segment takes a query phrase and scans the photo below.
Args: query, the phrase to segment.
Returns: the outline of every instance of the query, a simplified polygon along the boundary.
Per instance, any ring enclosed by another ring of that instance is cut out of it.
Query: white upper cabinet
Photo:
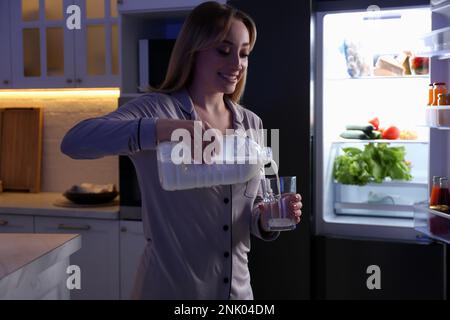
[[[76,2],[81,9],[81,31],[75,31],[75,54],[76,58],[75,81],[77,86],[86,87],[98,87],[119,86],[119,42],[118,21],[117,0],[77,0]]]
[[[119,85],[118,49],[117,14],[116,0],[16,0],[9,1],[12,20],[10,24],[11,29],[12,63],[13,84],[15,88],[50,88],[73,87],[110,87]]]

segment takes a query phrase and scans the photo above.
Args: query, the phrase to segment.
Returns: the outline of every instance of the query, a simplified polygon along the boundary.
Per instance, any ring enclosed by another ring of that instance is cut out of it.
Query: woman
[[[160,88],[133,100],[108,115],[99,118],[84,120],[69,131],[64,138],[61,148],[65,154],[78,159],[96,158],[108,155],[128,155],[135,166],[141,191],[144,232],[148,242],[137,274],[134,297],[144,299],[253,299],[247,257],[250,247],[250,233],[264,240],[274,240],[279,234],[268,232],[266,211],[261,203],[258,177],[241,184],[175,191],[164,191],[159,184],[156,162],[155,148],[159,142],[169,140],[174,129],[183,128],[193,133],[195,121],[203,121],[205,129],[214,128],[223,133],[228,129],[262,129],[262,122],[254,113],[237,104],[244,89],[249,54],[255,44],[256,32],[254,22],[245,14],[229,6],[207,1],[196,7],[187,18],[174,47],[165,80]],[[301,212],[301,199],[299,194],[292,197],[290,213],[299,223]],[[262,144],[261,136],[254,136],[258,143]]]

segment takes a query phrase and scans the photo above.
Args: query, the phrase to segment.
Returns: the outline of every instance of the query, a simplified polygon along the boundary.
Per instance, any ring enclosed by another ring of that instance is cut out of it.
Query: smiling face
[[[233,18],[230,29],[223,42],[212,48],[202,50],[197,53],[196,61],[194,71],[193,80],[201,85],[204,91],[208,93],[219,93],[230,94],[234,92],[237,84],[241,79],[248,65],[248,57],[250,49],[250,39],[248,29],[242,21]]]

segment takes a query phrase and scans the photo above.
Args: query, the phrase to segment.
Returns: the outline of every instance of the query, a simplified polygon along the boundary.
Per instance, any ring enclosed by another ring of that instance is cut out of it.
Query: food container
[[[413,75],[425,75],[429,73],[429,57],[425,57],[413,56],[415,57],[410,57],[410,68]]]
[[[429,83],[429,95],[428,104],[426,105],[431,106],[433,104],[434,94],[434,86],[432,82],[430,85]]]
[[[446,94],[441,93],[439,94],[438,95],[438,105],[440,106],[447,105]]]
[[[432,105],[435,106],[439,105],[438,104],[439,96],[441,94],[447,94],[447,90],[446,85],[444,82],[436,82],[434,83],[433,92],[433,101]]]

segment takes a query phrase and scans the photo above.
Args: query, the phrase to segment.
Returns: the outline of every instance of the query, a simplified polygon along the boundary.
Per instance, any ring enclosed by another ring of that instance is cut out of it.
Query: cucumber
[[[346,126],[346,130],[360,130],[369,135],[371,134],[374,129],[374,127],[370,124],[366,125],[348,125]]]
[[[381,139],[382,137],[380,132],[378,131],[374,131],[372,132],[368,135],[370,138],[371,139]]]
[[[369,140],[370,138],[364,131],[360,130],[347,130],[340,134],[340,137],[347,139],[354,139]]]

